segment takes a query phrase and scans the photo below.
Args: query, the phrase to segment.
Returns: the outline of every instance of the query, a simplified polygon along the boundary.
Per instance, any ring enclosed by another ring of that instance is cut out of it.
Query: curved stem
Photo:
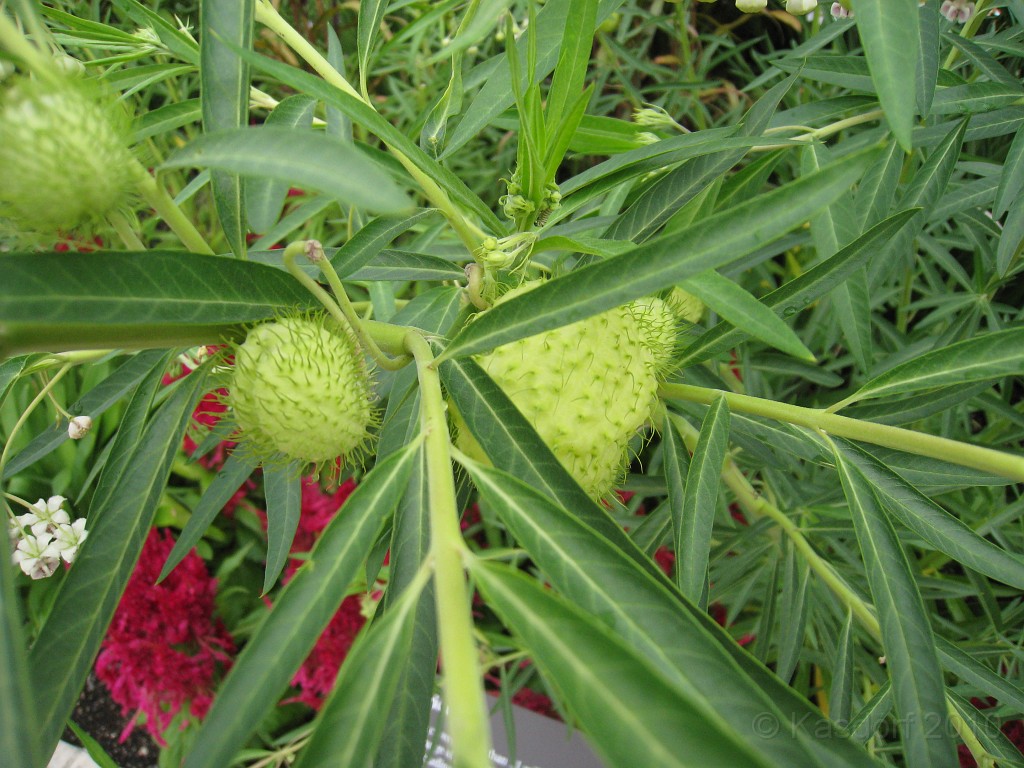
[[[0,481],[4,480],[4,471],[14,439],[37,406],[46,398],[58,381],[72,369],[73,364],[67,363],[48,381],[26,408],[8,434],[6,443],[0,456]]]
[[[421,393],[420,415],[421,429],[425,435],[426,467],[428,484],[431,555],[434,563],[435,595],[446,704],[450,712],[449,725],[453,743],[456,768],[489,768],[490,731],[481,685],[482,675],[477,647],[474,641],[470,599],[463,568],[463,560],[471,556],[461,535],[452,470],[451,451],[445,404],[433,355],[427,341],[418,331],[408,331],[405,345],[416,361]]]
[[[127,249],[135,251],[145,251],[146,247],[136,234],[130,224],[127,217],[119,211],[115,211],[107,216],[109,222],[120,238]]]
[[[765,399],[718,390],[681,384],[666,384],[661,387],[661,396],[709,405],[719,396],[724,396],[731,410],[763,416],[822,431],[826,433],[942,460],[983,471],[1024,483],[1024,457],[907,429],[849,418],[817,409],[800,407]]]
[[[136,160],[131,163],[131,169],[135,178],[138,192],[179,238],[189,251],[206,255],[214,255],[213,250],[188,218],[182,212],[167,193],[150,174],[142,164]]]

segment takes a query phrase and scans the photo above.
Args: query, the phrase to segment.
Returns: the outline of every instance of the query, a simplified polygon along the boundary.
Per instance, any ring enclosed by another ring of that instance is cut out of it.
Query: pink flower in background
[[[128,737],[139,715],[145,716],[145,728],[162,745],[162,736],[177,714],[184,712],[185,720],[202,718],[208,710],[218,672],[229,667],[234,646],[231,636],[214,616],[216,581],[210,577],[204,562],[194,551],[190,552],[161,584],[154,584],[175,541],[165,528],[150,531],[137,564],[113,618],[96,663],[96,673],[130,721],[122,734],[122,741]]]

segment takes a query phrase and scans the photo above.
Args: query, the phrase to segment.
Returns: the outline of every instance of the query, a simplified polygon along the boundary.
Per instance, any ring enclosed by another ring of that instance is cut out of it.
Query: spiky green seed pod
[[[370,374],[358,344],[349,332],[323,316],[297,316],[263,324],[252,329],[234,354],[235,363],[227,400],[241,431],[241,442],[262,460],[278,453],[289,459],[321,465],[360,452],[375,421]]]
[[[676,316],[667,303],[657,298],[646,297],[590,318],[502,346],[476,359],[484,369],[499,384],[578,483],[595,499],[606,498],[628,468],[630,441],[650,418],[657,399],[658,383],[670,367],[676,340]],[[459,434],[460,448],[479,457],[479,449],[464,431]],[[536,282],[507,293],[498,304],[536,286]]]
[[[57,83],[20,77],[15,79],[0,93],[0,166],[3,170],[3,182],[0,186],[0,215],[11,218],[20,231],[47,234],[83,228],[101,219],[127,202],[133,187],[127,118],[121,111],[101,98],[99,93],[85,81],[70,79]]]

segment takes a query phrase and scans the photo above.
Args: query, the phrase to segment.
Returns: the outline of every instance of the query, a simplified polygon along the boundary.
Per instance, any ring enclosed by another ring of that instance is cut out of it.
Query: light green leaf
[[[195,403],[204,390],[208,366],[198,369],[179,382],[171,395],[146,424],[139,440],[130,435],[117,440],[86,518],[89,534],[59,591],[46,622],[30,652],[28,662],[38,708],[37,732],[45,754],[51,754],[86,680],[121,595],[137,561]],[[141,422],[149,408],[154,384],[159,385],[160,371],[153,370],[149,387],[140,387],[130,404],[125,419],[134,411]],[[100,493],[105,481],[108,493]]]
[[[770,308],[736,283],[712,270],[681,281],[681,287],[698,298],[707,306],[737,329],[795,357],[815,363],[814,355],[800,340],[794,331]]]
[[[810,306],[814,300],[827,293],[846,279],[869,259],[903,227],[919,211],[915,209],[898,213],[875,226],[826,261],[817,264],[796,278],[762,298],[761,302],[784,317],[790,317]],[[680,364],[685,365],[706,359],[733,347],[745,338],[746,334],[724,322],[720,322],[703,334],[685,350]]]
[[[851,443],[840,441],[835,444],[846,461],[856,468],[874,489],[874,494],[889,514],[937,550],[943,552],[964,565],[996,580],[1024,590],[1024,558],[1013,552],[1008,552],[983,538],[962,522],[923,494],[885,464]]]
[[[855,21],[865,50],[868,66],[888,123],[900,145],[908,152],[912,149],[912,134],[917,92],[916,78],[920,44],[918,5],[917,0],[851,0]]]
[[[226,170],[240,175],[269,178],[297,186],[319,190],[334,197],[344,204],[384,213],[403,212],[412,208],[411,202],[383,170],[347,141],[323,133],[298,131],[282,127],[269,126],[265,127],[248,127],[200,136],[170,156],[161,168],[198,167]]]
[[[677,533],[675,551],[677,555],[676,578],[680,591],[692,601],[704,608],[707,602],[708,561],[722,469],[728,444],[729,426],[729,410],[724,397],[719,397],[708,410],[701,425],[700,433],[687,474],[681,524]]]
[[[324,530],[307,562],[297,570],[235,662],[192,744],[184,768],[221,768],[229,763],[271,709],[336,612],[387,518],[399,500],[419,449],[419,443],[414,443],[377,464],[345,502],[345,513],[336,515]]]
[[[545,116],[547,135],[553,135],[572,105],[577,103],[583,89],[592,50],[598,4],[598,0],[569,0],[567,14],[568,23],[564,25],[559,51],[545,105]]]
[[[198,121],[202,118],[202,111],[199,99],[189,99],[184,101],[165,105],[153,110],[144,113],[136,119],[133,125],[133,142],[138,143],[147,139]]]
[[[358,7],[357,40],[357,52],[360,89],[363,94],[367,94],[367,81],[370,69],[370,58],[376,41],[379,35],[381,23],[389,3],[388,0],[361,0]]]
[[[249,67],[246,61],[235,54],[227,42],[246,50],[252,47],[255,0],[204,0],[200,6],[200,93],[204,133],[211,134],[238,129],[247,124],[249,101]],[[245,238],[246,228],[242,181],[237,170],[230,168],[220,168],[212,174],[212,185],[217,213],[228,241],[236,256],[244,257],[246,246]]]
[[[929,352],[900,364],[870,380],[847,400],[851,402],[888,395],[903,394],[951,385],[1024,374],[1024,328],[1011,328],[958,342],[946,347]]]
[[[504,565],[474,561],[470,570],[487,602],[521,639],[544,675],[559,691],[596,751],[610,765],[655,768],[769,766],[762,752],[711,715],[703,705],[656,673],[643,657],[602,624],[569,601],[556,597],[525,575]]]
[[[302,484],[299,462],[293,462],[278,466],[265,466],[263,471],[268,523],[268,546],[265,575],[262,593],[265,595],[275,584],[288,559],[291,545],[298,525],[301,508]]]
[[[846,454],[836,447],[834,455],[865,565],[868,581],[880,623],[887,668],[893,685],[894,700],[900,720],[903,749],[908,766],[953,768],[957,765],[955,748],[948,729],[944,685],[936,654],[935,642],[922,599],[905,554],[896,533],[875,497],[870,480],[846,459]]]
[[[288,182],[266,178],[254,177],[245,179],[244,184],[246,212],[250,225],[256,232],[264,232],[272,228],[278,221],[288,192]],[[279,128],[287,129],[292,132],[311,127],[316,100],[300,93],[283,99],[266,118],[264,125]]]
[[[231,453],[221,469],[203,494],[178,537],[161,570],[157,583],[167,577],[201,539],[206,530],[226,504],[255,469],[258,463],[251,457],[246,456],[241,452],[236,451]]]
[[[836,198],[855,181],[874,152],[852,154],[817,172],[753,200],[699,222],[683,230],[656,239],[616,257],[585,267],[501,304],[481,315],[452,341],[443,358],[479,353],[512,341],[581,320],[703,272],[728,264],[782,235],[806,219],[810,212]]]
[[[30,358],[29,356],[25,355],[4,360],[0,365],[0,404],[1,406],[8,392],[24,369]],[[6,473],[0,475],[1,479]]]
[[[363,630],[346,656],[331,694],[323,706],[314,724],[314,729],[296,764],[296,768],[334,768],[338,766],[370,768],[388,722],[387,717],[413,643],[418,608],[423,599],[423,589],[430,572],[422,569],[419,577],[410,584],[388,612]]]

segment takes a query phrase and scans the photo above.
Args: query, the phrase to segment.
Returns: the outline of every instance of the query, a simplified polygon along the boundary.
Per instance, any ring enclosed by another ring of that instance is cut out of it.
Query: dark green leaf
[[[190,99],[185,101],[169,104],[147,112],[138,117],[134,124],[133,141],[137,143],[161,134],[198,121],[202,118],[202,110],[199,99]]]
[[[336,515],[324,530],[307,562],[297,570],[234,664],[192,745],[184,768],[221,768],[229,763],[270,710],[337,610],[384,524],[400,498],[420,446],[414,444],[382,461],[367,475],[345,503],[345,513]]]
[[[430,209],[425,209],[408,216],[396,217],[378,217],[367,223],[352,236],[349,240],[330,257],[331,263],[340,277],[345,278],[357,270],[372,262],[378,254],[399,236],[435,212]]]
[[[853,613],[848,611],[846,619],[840,633],[834,656],[831,686],[829,690],[829,716],[837,724],[844,725],[850,722],[852,698],[854,694],[853,643]]]
[[[263,474],[264,478],[268,525],[268,548],[263,589],[263,595],[270,591],[287,562],[290,549],[298,525],[301,508],[302,484],[299,463],[294,462],[278,466],[265,466]]]
[[[8,392],[14,383],[21,374],[30,358],[28,355],[11,358],[0,363],[0,404],[1,406]]]

